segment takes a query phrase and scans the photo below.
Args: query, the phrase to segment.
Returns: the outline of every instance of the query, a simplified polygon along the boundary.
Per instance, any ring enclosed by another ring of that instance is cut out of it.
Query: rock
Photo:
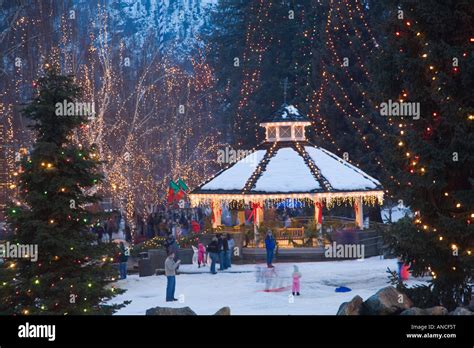
[[[197,315],[191,308],[186,306],[186,307],[179,308],[161,307],[157,307],[151,308],[146,310],[146,315]]]
[[[402,311],[400,314],[401,315],[427,315],[425,309],[422,309],[417,307],[413,307]]]
[[[448,311],[445,307],[441,306],[436,306],[429,308],[425,309],[426,313],[426,315],[448,315]]]
[[[364,302],[365,312],[364,314],[375,315],[392,315],[397,314],[413,306],[412,302],[407,295],[403,294],[390,285],[380,290]]]
[[[468,310],[467,308],[463,307],[458,307],[453,311],[448,314],[450,315],[454,315],[458,316],[459,315],[474,315],[474,313]]]
[[[467,308],[471,311],[474,312],[474,298],[472,299],[471,299],[470,303]]]
[[[230,308],[226,306],[227,307],[223,307],[217,311],[214,315],[231,315],[231,311]]]
[[[356,295],[351,301],[342,303],[337,312],[337,315],[360,315],[362,314],[363,306],[363,299],[358,295]]]
[[[444,307],[440,306],[437,306],[433,307],[424,309],[416,307],[412,307],[401,312],[400,315],[446,315],[448,314],[448,310]]]

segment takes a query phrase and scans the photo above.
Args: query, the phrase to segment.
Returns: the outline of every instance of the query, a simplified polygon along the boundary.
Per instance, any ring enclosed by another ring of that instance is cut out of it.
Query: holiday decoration
[[[86,209],[88,205],[95,203],[100,199],[97,195],[84,193],[103,178],[99,170],[100,162],[91,158],[89,148],[72,140],[72,133],[87,121],[84,116],[57,116],[54,107],[57,102],[77,100],[81,95],[81,89],[73,83],[72,77],[60,75],[56,66],[50,66],[43,77],[37,80],[38,94],[24,110],[24,115],[34,121],[32,126],[37,137],[28,159],[24,158],[22,164],[23,172],[18,175],[20,205],[16,204],[9,208],[7,218],[15,233],[9,237],[9,243],[36,247],[37,251],[27,258],[7,258],[0,268],[0,313],[5,314],[100,314],[111,314],[125,304],[107,305],[103,302],[124,291],[111,286],[117,273],[109,259],[115,251],[114,244],[104,245],[94,243],[97,237],[90,232],[91,222],[99,217]]]

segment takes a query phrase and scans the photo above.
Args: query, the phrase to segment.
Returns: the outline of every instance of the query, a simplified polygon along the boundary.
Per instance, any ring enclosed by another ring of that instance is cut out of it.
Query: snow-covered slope
[[[199,36],[202,28],[209,25],[210,13],[217,0],[120,0],[108,2],[107,8],[114,30],[114,35],[121,36],[125,45],[130,46],[134,45],[139,47],[143,45],[146,39],[151,37],[163,51],[173,50],[172,54],[176,57],[181,57],[200,44]],[[84,0],[75,0],[81,2]]]

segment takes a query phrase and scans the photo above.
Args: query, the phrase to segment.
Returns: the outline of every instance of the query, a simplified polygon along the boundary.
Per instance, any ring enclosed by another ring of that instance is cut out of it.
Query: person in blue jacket
[[[123,242],[120,242],[119,247],[120,251],[119,252],[119,263],[120,279],[126,279],[127,277],[127,265],[129,254],[130,254],[128,248],[126,248]]]
[[[267,233],[265,240],[265,244],[267,257],[267,267],[270,268],[275,268],[272,264],[273,257],[274,255],[274,251],[276,244],[275,240],[273,237],[271,230],[268,230]]]

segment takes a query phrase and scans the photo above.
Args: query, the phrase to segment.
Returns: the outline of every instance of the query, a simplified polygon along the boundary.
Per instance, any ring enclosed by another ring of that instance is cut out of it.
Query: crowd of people
[[[164,266],[165,274],[167,278],[166,301],[176,301],[174,294],[176,286],[176,272],[181,262],[179,255],[180,248],[177,240],[192,233],[199,233],[204,230],[204,219],[205,215],[201,209],[176,209],[161,207],[150,212],[146,219],[141,218],[137,213],[135,217],[136,236],[140,237],[144,240],[159,236],[166,237],[164,244],[167,256]],[[197,255],[197,268],[209,266],[210,273],[214,275],[220,271],[224,271],[232,267],[232,258],[235,246],[235,242],[231,233],[224,234],[216,233],[206,247],[201,240],[195,248]],[[118,212],[114,212],[106,220],[97,222],[90,230],[97,235],[97,243],[112,242],[114,233],[118,233],[119,239],[125,238],[126,242],[132,243],[131,231],[123,216]],[[117,257],[120,279],[127,279],[127,264],[130,251],[122,241],[119,244],[119,252]],[[268,230],[264,241],[266,252],[266,261],[268,269],[274,268],[273,261],[276,243],[271,230]],[[292,295],[299,295],[299,279],[301,275],[296,268],[293,274]],[[284,211],[279,217],[285,226],[291,223],[291,217]],[[140,241],[139,237],[135,242]]]
[[[235,243],[233,238],[231,234],[227,234],[225,237],[223,234],[216,234],[206,248],[211,261],[210,270],[211,274],[217,274],[216,267],[217,260],[219,263],[219,270],[222,271],[231,268],[232,260],[232,254],[234,249]]]
[[[212,237],[211,241],[206,247],[199,241],[197,248],[197,260],[198,268],[206,266],[206,259],[210,258],[210,270],[211,274],[217,274],[216,264],[219,263],[218,271],[223,271],[232,267],[232,256],[235,245],[234,239],[231,234],[217,234]],[[167,239],[165,245],[168,256],[165,261],[165,274],[167,278],[166,297],[166,302],[177,301],[174,296],[176,285],[176,272],[181,262],[178,257],[179,248],[174,237],[170,234]],[[271,230],[268,230],[265,240],[265,244],[267,256],[267,267],[273,271],[274,267],[272,263],[276,242],[272,234]],[[291,288],[293,296],[300,296],[300,281],[301,275],[298,266],[294,265]]]
[[[132,235],[130,227],[126,222],[124,217],[119,211],[115,211],[106,219],[97,221],[91,228],[91,232],[95,234],[97,239],[97,243],[108,242],[112,242],[114,233],[119,239],[123,239],[130,243],[132,240]]]
[[[177,209],[169,208],[164,206],[155,209],[145,218],[136,212],[134,219],[135,230],[133,242],[138,243],[150,239],[157,236],[166,237],[170,234],[177,238],[191,234],[199,233],[204,230],[204,214],[200,208]],[[120,211],[113,211],[108,218],[97,221],[91,228],[91,232],[95,234],[97,239],[98,243],[107,242],[111,242],[114,238],[123,239],[129,243],[132,243],[132,232],[129,224]]]
[[[136,214],[135,219],[137,232],[136,235],[141,239],[150,239],[157,236],[165,237],[170,233],[177,238],[188,235],[192,233],[200,233],[204,228],[204,215],[202,209],[198,208],[176,209],[161,206],[163,207],[158,207],[145,218],[142,218],[140,214]]]
[[[206,266],[208,257],[210,260],[210,272],[217,275],[216,264],[219,263],[219,270],[222,271],[232,267],[232,253],[235,246],[235,242],[231,234],[216,234],[205,248],[201,241],[198,243],[197,250],[197,258],[198,268]],[[179,247],[173,234],[169,233],[165,243],[167,255],[164,266],[167,279],[166,296],[166,302],[177,301],[174,295],[176,284],[176,271],[179,267],[181,260],[179,260]]]

